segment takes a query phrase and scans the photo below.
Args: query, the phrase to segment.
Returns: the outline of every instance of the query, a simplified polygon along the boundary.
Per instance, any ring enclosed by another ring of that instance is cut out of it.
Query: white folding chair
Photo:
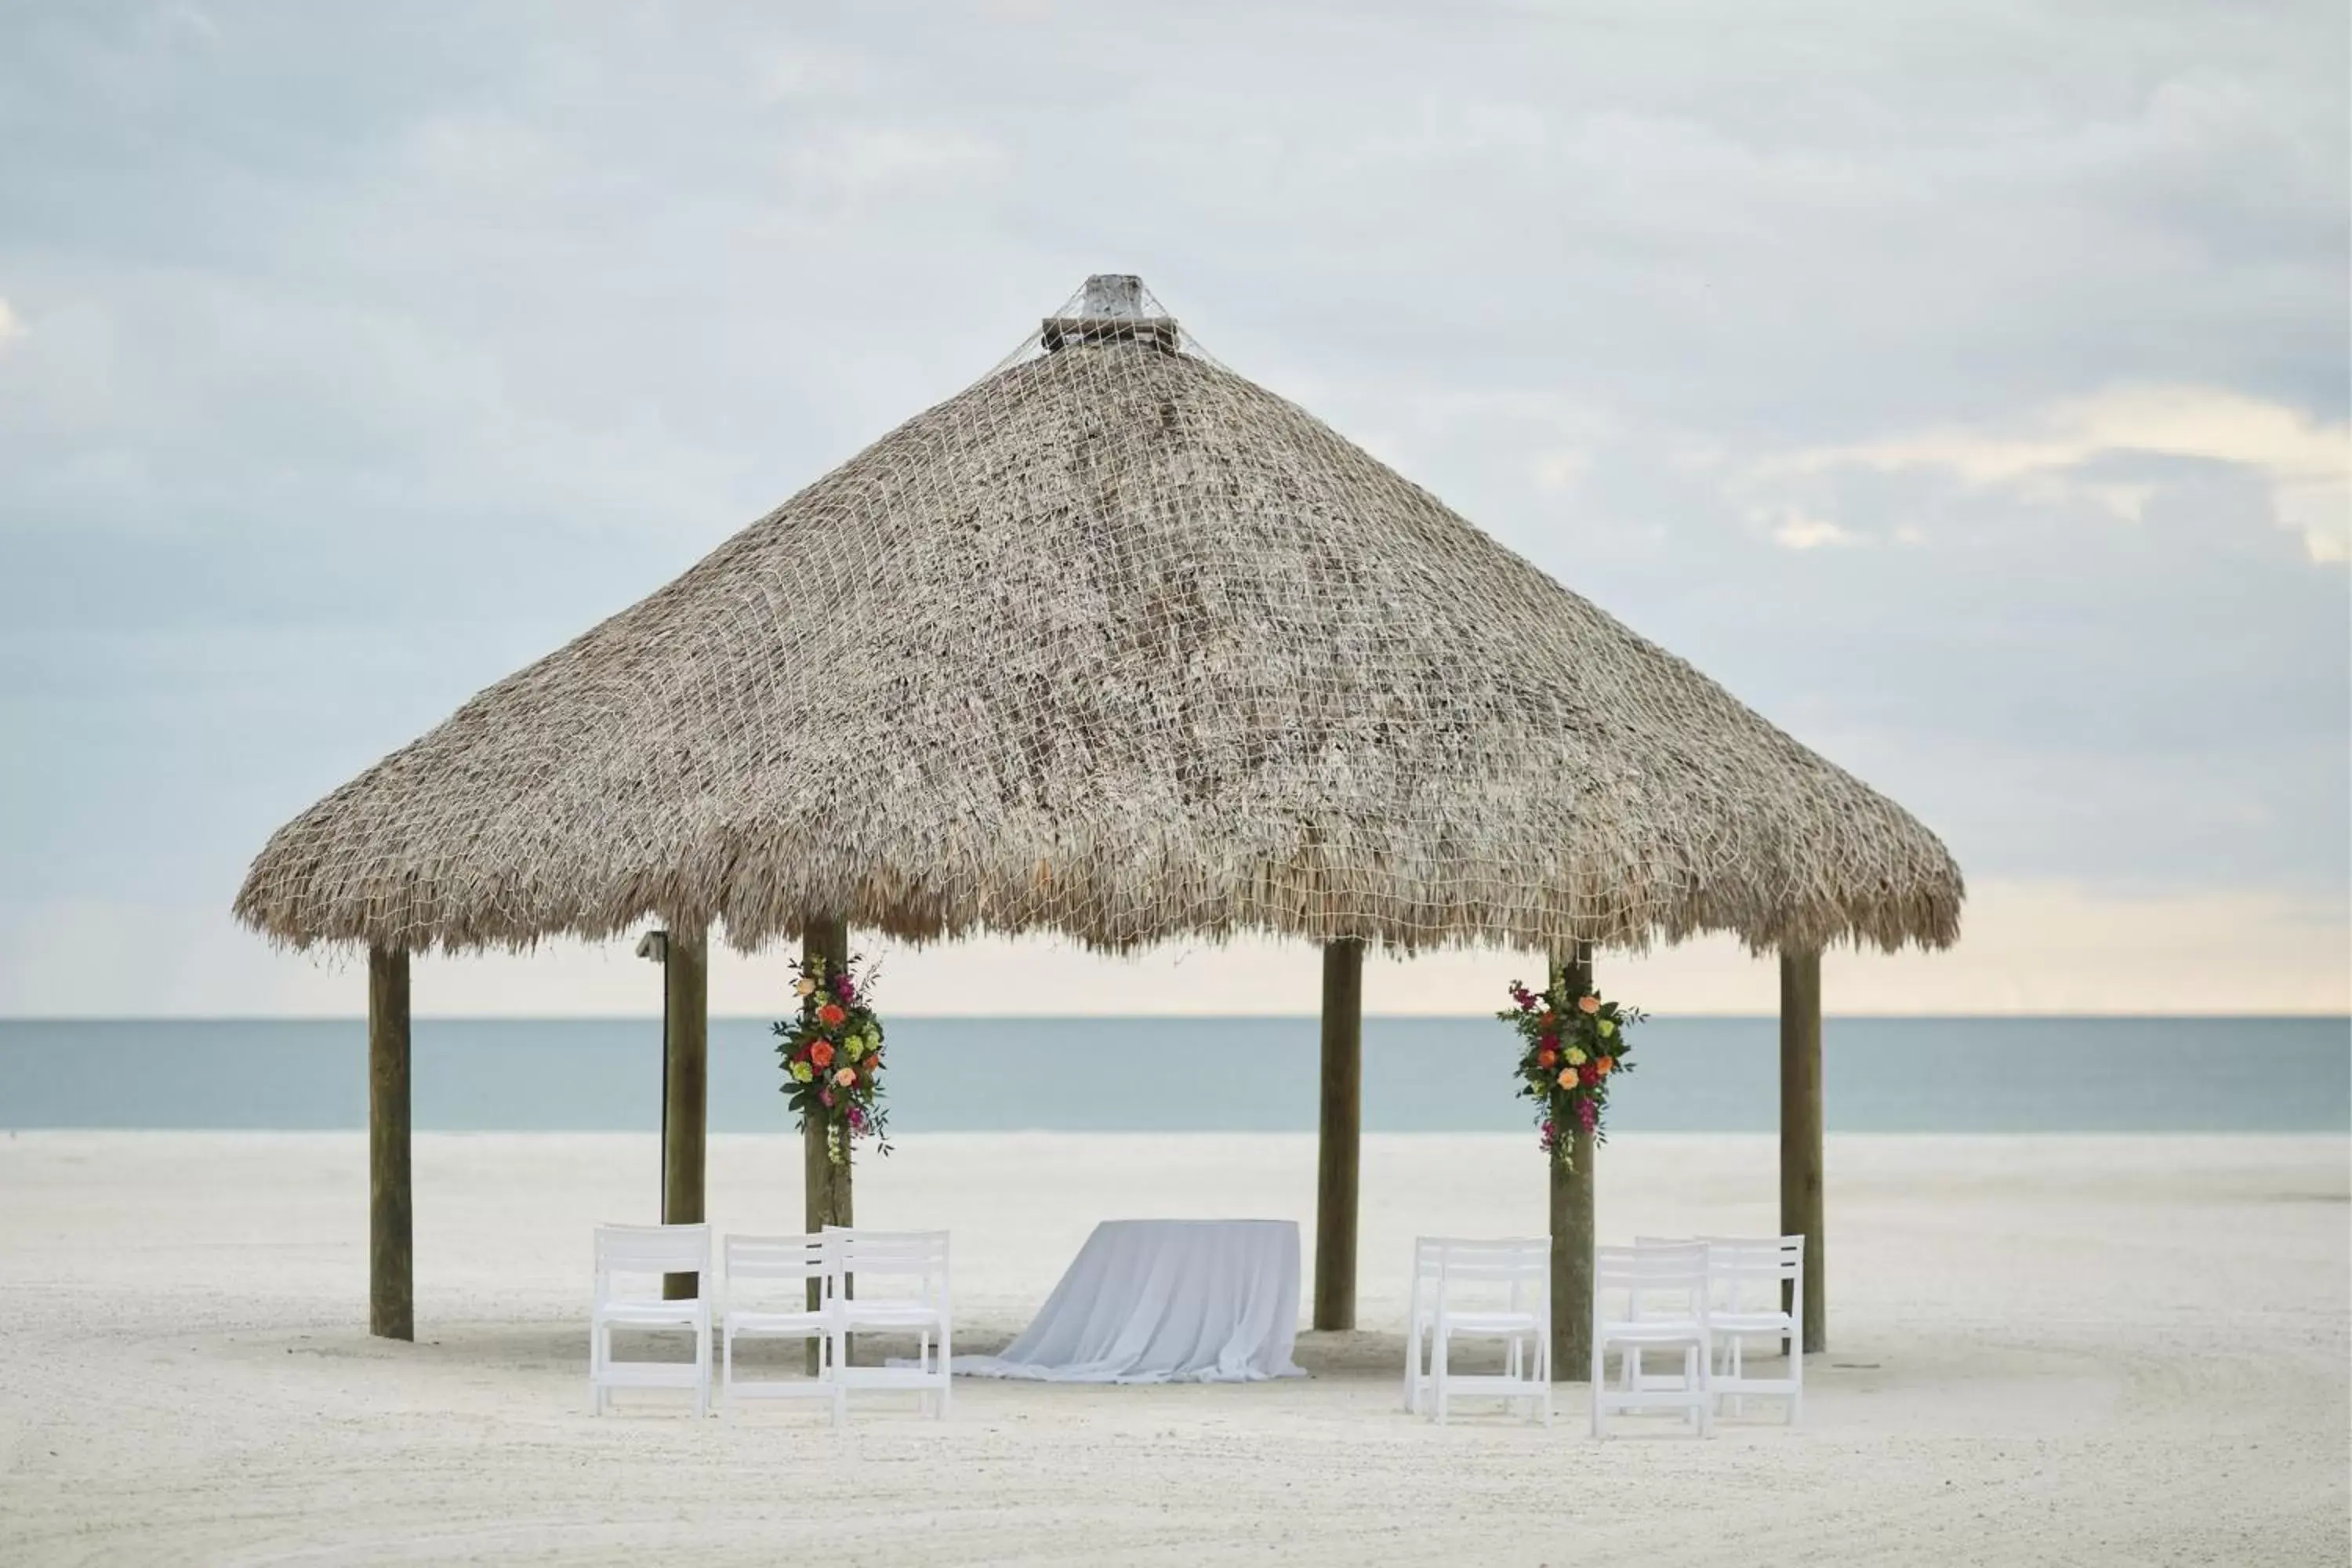
[[[1549,1238],[1490,1240],[1441,1239],[1435,1243],[1431,1384],[1437,1424],[1447,1423],[1450,1399],[1465,1395],[1531,1402],[1545,1426],[1552,1423],[1552,1396],[1549,1292],[1551,1243]],[[1505,1371],[1496,1374],[1463,1374],[1451,1371],[1452,1343],[1456,1338],[1505,1340]],[[1504,1297],[1499,1304],[1480,1298]]]
[[[1711,1430],[1708,1377],[1711,1355],[1707,1248],[1699,1242],[1595,1248],[1591,1379],[1592,1434],[1604,1436],[1608,1412],[1682,1411],[1703,1436]],[[1641,1360],[1647,1352],[1682,1352],[1682,1376],[1644,1376]],[[1622,1385],[1611,1389],[1605,1379],[1605,1358],[1613,1348],[1621,1357]],[[1624,1306],[1613,1316],[1610,1310],[1612,1298],[1622,1298]]]
[[[1803,1313],[1803,1235],[1759,1238],[1706,1237],[1710,1289],[1710,1326],[1717,1351],[1709,1384],[1719,1406],[1727,1400],[1733,1415],[1741,1414],[1741,1396],[1752,1394],[1784,1398],[1787,1424],[1794,1427],[1801,1419],[1803,1358],[1801,1337]],[[1785,1356],[1785,1375],[1778,1378],[1749,1376],[1744,1365],[1744,1341],[1769,1337]]]
[[[1414,1246],[1413,1273],[1410,1298],[1409,1333],[1404,1387],[1404,1409],[1410,1414],[1419,1414],[1421,1396],[1430,1386],[1426,1352],[1428,1340],[1433,1329],[1438,1252],[1444,1244],[1441,1238],[1417,1237]]]
[[[728,1236],[722,1244],[726,1296],[720,1321],[721,1372],[719,1388],[722,1408],[731,1409],[738,1399],[820,1397],[831,1404],[834,1425],[840,1426],[845,1415],[845,1390],[834,1374],[841,1360],[842,1341],[835,1310],[839,1278],[835,1235],[772,1237]],[[784,1340],[817,1342],[817,1371],[814,1376],[739,1380],[734,1364],[737,1341]],[[819,1281],[819,1305],[811,1309],[806,1302],[806,1282]],[[791,1284],[789,1308],[775,1303],[775,1285]],[[770,1287],[767,1300],[760,1300],[762,1286]]]
[[[709,1230],[706,1224],[667,1226],[600,1226],[594,1231],[594,1276],[591,1331],[591,1411],[594,1415],[605,1413],[611,1389],[625,1387],[688,1388],[694,1392],[696,1415],[709,1414],[711,1321],[707,1283],[710,1263]],[[615,1361],[611,1337],[614,1329],[692,1331],[695,1350],[691,1364],[657,1361]],[[698,1297],[673,1300],[662,1299],[661,1276],[683,1273],[697,1275]],[[649,1289],[617,1289],[614,1280],[653,1277]]]
[[[846,1392],[893,1390],[918,1392],[922,1408],[943,1419],[950,1407],[952,1317],[947,1232],[892,1232],[827,1226],[825,1234],[838,1247],[835,1258],[840,1288],[833,1307],[836,1331],[845,1336],[864,1329],[915,1333],[918,1352],[910,1365],[853,1366],[843,1356],[835,1374]]]

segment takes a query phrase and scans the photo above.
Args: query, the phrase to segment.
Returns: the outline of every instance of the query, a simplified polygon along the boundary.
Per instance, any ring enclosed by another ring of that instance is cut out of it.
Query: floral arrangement
[[[798,1016],[774,1024],[778,1056],[786,1079],[782,1089],[804,1128],[814,1123],[825,1127],[829,1152],[835,1163],[847,1163],[852,1142],[873,1138],[878,1152],[888,1153],[879,1080],[883,1061],[883,1027],[866,1000],[872,977],[860,978],[856,957],[833,973],[821,956],[797,963],[793,989],[801,1003]]]
[[[1643,1020],[1644,1014],[1590,993],[1570,993],[1564,973],[1556,970],[1546,991],[1532,993],[1515,980],[1509,989],[1515,1005],[1496,1016],[1517,1029],[1525,1045],[1518,1066],[1519,1094],[1537,1102],[1542,1149],[1565,1165],[1571,1163],[1575,1131],[1590,1131],[1599,1141],[1611,1083],[1616,1073],[1632,1070],[1626,1030]]]

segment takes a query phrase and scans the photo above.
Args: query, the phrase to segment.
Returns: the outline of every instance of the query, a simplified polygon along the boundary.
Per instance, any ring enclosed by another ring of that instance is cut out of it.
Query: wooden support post
[[[1574,1131],[1570,1165],[1547,1158],[1549,1176],[1549,1210],[1552,1247],[1550,1288],[1554,1382],[1583,1382],[1589,1378],[1593,1286],[1595,1142],[1590,1131]],[[1592,985],[1592,954],[1591,943],[1578,942],[1552,957],[1553,973],[1569,997],[1589,993]]]
[[[708,985],[706,933],[702,929],[672,925],[665,945],[665,1112],[663,1131],[663,1224],[695,1224],[706,1220],[706,1137],[708,1105]],[[666,1275],[664,1297],[675,1300],[697,1297],[703,1283],[691,1272]]]
[[[1356,1321],[1361,1098],[1361,1003],[1364,943],[1358,939],[1340,939],[1326,943],[1323,952],[1318,1188],[1313,1327],[1318,1330],[1352,1330]]]
[[[855,1225],[851,1163],[845,1148],[842,1161],[835,1162],[824,1127],[812,1121],[803,1131],[804,1230],[814,1235],[828,1225],[849,1226]],[[847,962],[849,954],[845,922],[839,920],[811,920],[803,931],[803,952],[804,964],[822,957],[829,976]],[[820,1305],[820,1281],[808,1281],[807,1303],[812,1310]],[[818,1346],[811,1340],[806,1350],[806,1366],[810,1375],[815,1374]],[[853,1281],[844,1279],[844,1294],[853,1293]],[[851,1347],[845,1339],[843,1352],[846,1362]]]
[[[411,1342],[414,1337],[413,1209],[411,1172],[410,1008],[409,958],[404,949],[370,948],[369,964],[370,1226],[370,1333]]]
[[[1813,951],[1780,954],[1780,1232],[1804,1236],[1801,1335],[1804,1352],[1819,1352],[1826,1348],[1823,1174],[1824,1156],[1822,1066],[1821,952]]]

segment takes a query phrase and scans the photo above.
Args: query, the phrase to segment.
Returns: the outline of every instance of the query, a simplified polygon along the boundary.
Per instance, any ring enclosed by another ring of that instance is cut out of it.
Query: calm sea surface
[[[1829,1127],[1850,1131],[2352,1131],[2352,1025],[2340,1018],[1831,1019],[1825,1025],[1825,1099]],[[1310,1131],[1317,1123],[1318,1034],[1314,1018],[908,1019],[889,1024],[889,1097],[894,1131],[1127,1130]],[[365,1033],[360,1021],[0,1021],[0,1128],[341,1129],[365,1124]],[[414,1026],[413,1103],[418,1128],[449,1130],[656,1130],[662,1092],[657,1021],[419,1020]],[[1514,1037],[1493,1019],[1372,1018],[1365,1020],[1363,1122],[1375,1131],[1518,1131],[1529,1124],[1510,1077]],[[1622,1131],[1765,1131],[1777,1125],[1777,1026],[1771,1018],[1654,1019],[1634,1036],[1636,1072],[1612,1096],[1612,1126]],[[764,1021],[712,1020],[709,1124],[719,1131],[779,1131],[788,1125]]]

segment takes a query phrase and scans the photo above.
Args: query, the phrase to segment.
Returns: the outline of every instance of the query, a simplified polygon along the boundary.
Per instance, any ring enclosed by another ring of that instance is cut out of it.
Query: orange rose
[[[1613,1069],[1613,1058],[1604,1055],[1596,1058],[1595,1063],[1599,1075],[1604,1077]]]
[[[1576,1069],[1571,1068],[1561,1070],[1557,1081],[1559,1088],[1571,1089],[1577,1087],[1578,1076]]]
[[[1550,1048],[1546,1048],[1539,1051],[1537,1057],[1537,1063],[1539,1068],[1549,1069],[1558,1063],[1558,1052]]]
[[[1556,1014],[1548,1008],[1540,1016],[1538,1021],[1539,1029],[1548,1032],[1553,1027],[1556,1022]]]
[[[1595,1015],[1600,1009],[1601,1002],[1597,995],[1584,995],[1578,1000],[1578,1008],[1586,1015]]]
[[[837,1086],[846,1089],[854,1086],[856,1080],[856,1075],[853,1068],[844,1067],[835,1074],[835,1081]]]
[[[810,1060],[819,1070],[829,1067],[834,1058],[834,1047],[828,1040],[820,1039],[810,1047],[809,1054]]]
[[[845,1019],[846,1014],[838,1005],[828,1002],[821,1006],[817,1012],[818,1020],[827,1027],[839,1026]]]

